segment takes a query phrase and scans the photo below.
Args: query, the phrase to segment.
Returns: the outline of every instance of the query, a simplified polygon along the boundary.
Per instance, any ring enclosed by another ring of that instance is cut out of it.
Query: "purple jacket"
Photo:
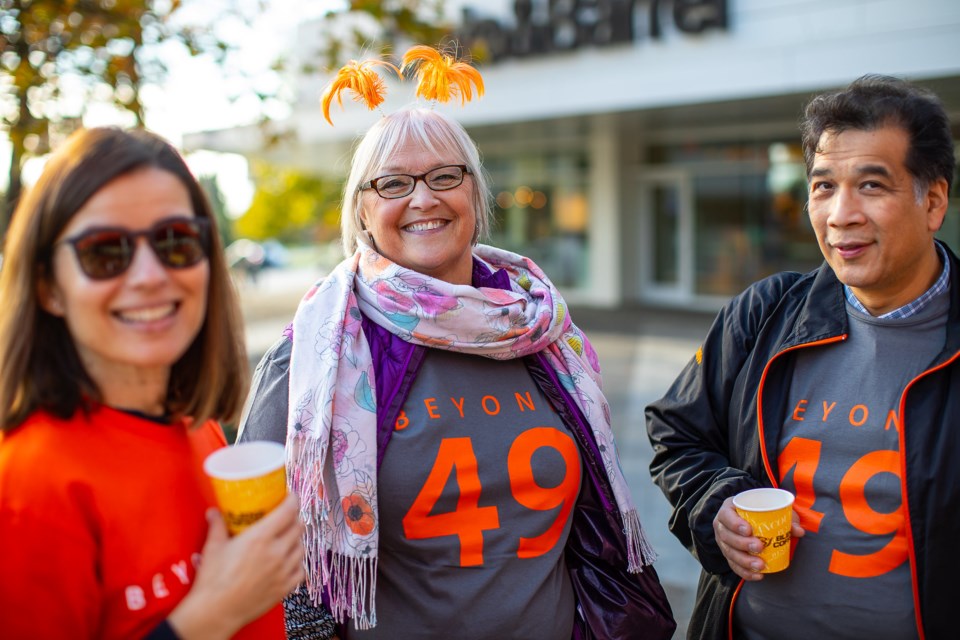
[[[676,626],[671,608],[653,566],[648,566],[639,574],[628,573],[626,540],[621,520],[595,439],[580,410],[562,385],[543,354],[538,353],[523,358],[528,371],[577,441],[589,481],[583,483],[574,513],[565,558],[579,607],[573,639],[671,639]],[[378,468],[382,460],[397,421],[428,348],[406,342],[363,316],[362,327],[371,349],[376,385]],[[257,366],[252,391],[239,428],[238,441],[269,439],[283,443],[286,437],[287,381],[293,336],[291,324],[284,332],[284,339],[275,344]],[[474,260],[473,286],[503,289],[511,288],[505,271],[491,272],[484,264]]]

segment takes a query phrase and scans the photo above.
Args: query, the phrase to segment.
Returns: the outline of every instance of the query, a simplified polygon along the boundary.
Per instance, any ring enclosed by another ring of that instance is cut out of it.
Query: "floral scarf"
[[[378,549],[376,422],[376,397],[372,354],[361,327],[361,314],[408,343],[505,360],[542,352],[585,417],[596,439],[623,523],[628,545],[628,570],[637,572],[655,557],[644,535],[616,454],[607,402],[602,394],[598,357],[584,334],[571,322],[561,295],[534,262],[516,254],[483,245],[474,248],[474,255],[494,270],[505,269],[511,282],[511,290],[455,285],[402,268],[361,243],[360,249],[307,292],[294,316],[290,377],[287,452],[288,479],[301,504],[301,516],[306,525],[307,587],[316,604],[325,588],[329,593],[328,607],[339,622],[350,616],[360,630],[376,625],[375,599]]]

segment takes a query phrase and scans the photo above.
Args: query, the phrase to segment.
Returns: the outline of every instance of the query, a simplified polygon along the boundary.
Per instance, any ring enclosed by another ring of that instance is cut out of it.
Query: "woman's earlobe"
[[[368,246],[377,251],[377,249],[375,241],[371,233],[367,228],[364,218],[362,214],[358,214],[357,218],[360,224],[360,230],[358,235],[363,239]]]
[[[40,307],[48,313],[61,318],[64,314],[64,307],[59,292],[54,284],[52,284],[46,276],[41,275],[38,279],[37,284],[37,297]]]

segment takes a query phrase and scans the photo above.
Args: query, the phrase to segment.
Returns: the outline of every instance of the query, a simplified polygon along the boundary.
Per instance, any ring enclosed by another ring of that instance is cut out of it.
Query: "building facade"
[[[805,102],[815,93],[844,85],[867,72],[905,77],[935,90],[943,98],[960,141],[960,1],[944,0],[469,0],[449,3],[459,16],[461,42],[489,59],[481,68],[487,93],[464,106],[446,107],[477,140],[494,187],[496,224],[490,243],[531,256],[551,276],[571,303],[602,307],[645,305],[711,310],[758,278],[782,269],[809,270],[822,261],[805,210],[806,184],[797,123]],[[275,124],[289,131],[292,142],[270,150],[270,159],[343,178],[353,140],[380,115],[348,101],[333,108],[334,127],[324,121],[317,102],[327,78],[305,77],[298,82],[299,101],[289,122]],[[264,155],[252,130],[197,133],[185,139],[185,146]],[[960,248],[960,198],[954,196],[941,237]],[[414,101],[410,83],[391,83],[385,111]],[[298,48],[305,53],[316,49],[317,24],[301,26]]]

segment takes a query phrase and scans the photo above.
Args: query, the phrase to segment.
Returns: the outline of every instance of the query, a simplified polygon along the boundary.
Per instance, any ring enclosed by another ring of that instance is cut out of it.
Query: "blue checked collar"
[[[945,250],[939,242],[934,242],[943,264],[942,272],[934,284],[925,292],[914,300],[898,308],[876,317],[883,319],[901,319],[908,318],[919,313],[928,306],[932,300],[948,291],[950,279],[950,262]],[[856,297],[849,286],[843,285],[847,303],[854,307],[858,311],[867,315],[872,315]]]

